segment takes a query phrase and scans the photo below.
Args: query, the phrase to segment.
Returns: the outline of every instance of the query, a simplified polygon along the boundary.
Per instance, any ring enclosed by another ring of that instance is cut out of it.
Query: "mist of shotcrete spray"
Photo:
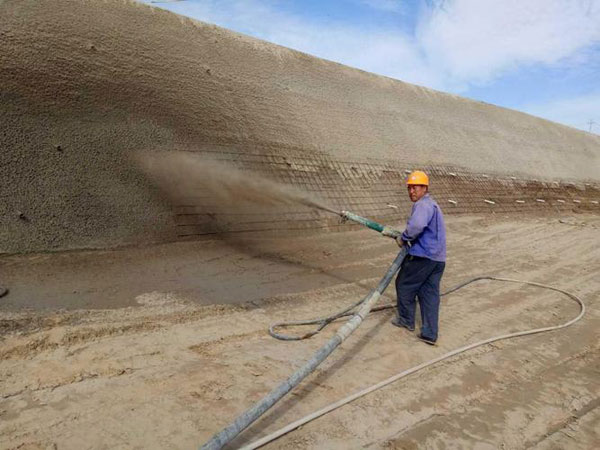
[[[244,207],[259,206],[276,207],[280,205],[290,205],[299,204],[340,215],[340,213],[327,205],[320,199],[297,188],[280,184],[259,174],[248,171],[242,171],[220,162],[206,159],[195,153],[175,151],[136,155],[136,159],[142,169],[171,199],[179,202],[194,198],[210,196],[221,205]]]

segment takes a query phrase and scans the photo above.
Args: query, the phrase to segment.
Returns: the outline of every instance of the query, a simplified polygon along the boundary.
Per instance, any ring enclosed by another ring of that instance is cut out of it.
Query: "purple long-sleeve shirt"
[[[419,200],[413,204],[411,214],[407,222],[407,225],[401,237],[403,241],[408,242],[412,244],[408,251],[408,254],[427,258],[436,261],[444,262],[446,259],[446,234],[444,221],[442,212],[438,204],[432,199],[428,193]]]

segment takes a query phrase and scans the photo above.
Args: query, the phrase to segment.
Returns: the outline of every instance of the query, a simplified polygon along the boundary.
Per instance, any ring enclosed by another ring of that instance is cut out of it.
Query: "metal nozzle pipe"
[[[389,228],[371,220],[355,214],[348,211],[342,211],[341,216],[345,219],[358,223],[383,234],[386,236],[394,238],[401,235],[400,231]]]

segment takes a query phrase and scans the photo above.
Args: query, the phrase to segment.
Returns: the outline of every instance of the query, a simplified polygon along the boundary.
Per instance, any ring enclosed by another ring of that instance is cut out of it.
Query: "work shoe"
[[[421,334],[417,335],[418,339],[428,344],[433,346],[437,345],[436,342],[436,340],[433,340],[424,336]]]
[[[399,317],[395,317],[391,322],[394,326],[402,328],[405,328],[410,331],[412,332],[416,329],[414,327],[410,327],[402,322],[400,321]]]

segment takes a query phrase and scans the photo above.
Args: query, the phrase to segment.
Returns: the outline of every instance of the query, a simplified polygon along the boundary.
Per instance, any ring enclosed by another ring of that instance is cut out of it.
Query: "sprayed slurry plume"
[[[273,207],[298,204],[338,214],[340,213],[329,207],[321,200],[294,187],[286,186],[264,177],[264,175],[236,169],[223,163],[206,159],[195,153],[172,151],[150,154],[138,154],[136,158],[143,171],[174,201],[183,202],[210,197],[210,203],[237,208],[251,208],[257,206]]]

